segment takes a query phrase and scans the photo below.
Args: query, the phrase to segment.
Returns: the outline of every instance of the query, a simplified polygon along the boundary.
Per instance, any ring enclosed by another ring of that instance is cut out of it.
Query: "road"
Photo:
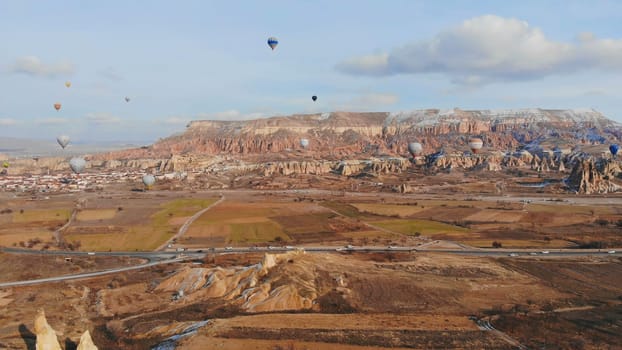
[[[71,256],[112,256],[142,258],[148,260],[147,263],[126,267],[93,272],[31,280],[0,283],[0,288],[57,282],[94,277],[144,268],[161,264],[173,263],[187,260],[204,258],[206,254],[211,254],[285,252],[300,249],[310,253],[389,253],[393,252],[422,253],[434,253],[491,257],[507,257],[511,254],[517,254],[516,257],[541,258],[572,258],[584,256],[622,256],[622,251],[616,250],[614,254],[607,251],[587,250],[570,250],[570,249],[550,251],[546,255],[539,250],[480,249],[421,249],[417,246],[403,247],[371,246],[358,246],[349,248],[341,246],[302,246],[296,247],[292,246],[278,247],[268,246],[270,247],[244,247],[210,248],[186,250],[182,252],[174,251],[155,251],[151,252],[141,251],[89,252],[67,251],[41,251],[25,249],[0,247],[1,252],[12,254]]]
[[[0,288],[1,288],[32,285],[80,279],[96,277],[111,274],[134,270],[164,264],[183,261],[192,258],[190,257],[182,257],[164,260],[153,261],[143,264],[132,266],[85,273],[44,278],[32,280],[10,282],[0,283]]]

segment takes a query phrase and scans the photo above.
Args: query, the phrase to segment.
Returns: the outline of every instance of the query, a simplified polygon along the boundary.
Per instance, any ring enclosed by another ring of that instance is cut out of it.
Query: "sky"
[[[238,120],[282,115],[337,111],[404,111],[420,109],[593,108],[622,123],[622,1],[547,0],[495,1],[457,0],[430,1],[406,0],[358,0],[170,1],[150,0],[62,1],[0,0],[0,137],[51,139],[67,133],[75,142],[124,142],[149,143],[184,130],[189,121],[201,119]],[[266,42],[271,35],[279,39],[278,47],[271,51]],[[52,106],[57,102],[63,105],[58,112]]]

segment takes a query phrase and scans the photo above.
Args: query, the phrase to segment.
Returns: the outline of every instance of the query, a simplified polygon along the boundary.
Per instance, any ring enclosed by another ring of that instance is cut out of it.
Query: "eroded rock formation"
[[[48,323],[43,309],[39,309],[34,320],[34,329],[36,336],[36,350],[62,350],[62,349],[58,341],[56,332]],[[98,349],[93,342],[88,330],[82,334],[77,350],[98,350]]]
[[[244,268],[223,268],[219,267],[210,269],[200,268],[186,268],[160,284],[155,290],[171,292],[178,302],[189,302],[203,299],[218,298],[239,303],[240,307],[247,312],[256,312],[310,309],[317,296],[313,264],[306,259],[302,259],[304,252],[295,251],[282,254],[265,254],[263,262]],[[295,273],[287,271],[292,268]]]
[[[62,350],[58,341],[56,331],[49,325],[45,316],[45,310],[39,309],[35,317],[34,324],[34,329],[36,336],[36,350]]]
[[[569,188],[579,193],[587,194],[617,192],[621,187],[617,178],[621,171],[620,164],[610,159],[602,159],[595,161],[594,159],[588,158],[576,162],[567,180],[567,184]]]

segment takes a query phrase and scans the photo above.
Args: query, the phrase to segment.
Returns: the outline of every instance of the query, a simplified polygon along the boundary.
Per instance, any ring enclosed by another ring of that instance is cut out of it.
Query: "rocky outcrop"
[[[566,182],[568,187],[576,192],[584,194],[618,192],[622,187],[615,181],[617,177],[621,172],[620,164],[610,159],[601,159],[595,162],[594,159],[588,158],[576,162]]]
[[[57,339],[57,335],[54,329],[49,325],[45,316],[45,310],[39,309],[35,318],[34,323],[34,329],[36,336],[36,350],[62,350],[59,343]]]
[[[247,312],[257,312],[310,309],[318,294],[314,275],[315,263],[305,257],[303,251],[294,251],[283,254],[265,254],[263,262],[243,268],[225,268],[219,267],[211,269],[199,268],[187,268],[160,283],[155,290],[170,292],[176,302],[189,302],[215,298],[219,298],[236,303]]]
[[[404,183],[400,185],[393,187],[393,191],[395,192],[402,193],[411,193],[413,192],[412,187],[408,184]]]
[[[36,336],[36,349],[39,350],[63,350],[62,349],[58,341],[56,332],[48,323],[43,309],[38,309],[34,322],[34,329]],[[98,350],[98,349],[93,342],[88,330],[82,334],[77,350]]]
[[[326,161],[291,161],[287,162],[272,162],[266,163],[263,172],[264,176],[270,176],[275,174],[282,175],[302,174],[319,175],[330,173],[335,164],[334,162]]]
[[[80,339],[79,346],[78,344],[77,350],[98,350],[97,346],[94,344],[92,339],[88,330],[86,330],[82,335]]]

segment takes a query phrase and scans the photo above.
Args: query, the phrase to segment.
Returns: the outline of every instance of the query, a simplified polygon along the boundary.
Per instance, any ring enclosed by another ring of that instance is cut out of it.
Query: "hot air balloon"
[[[125,99],[126,102],[129,102],[130,100],[130,98],[126,96]]]
[[[473,138],[469,139],[469,146],[471,150],[474,154],[478,153],[479,151],[483,146],[483,141],[479,138]]]
[[[142,181],[144,185],[148,188],[150,188],[155,182],[155,178],[153,175],[147,174],[142,177]]]
[[[75,157],[70,159],[69,164],[72,170],[77,174],[81,173],[84,169],[86,165],[86,161],[82,158],[79,157]]]
[[[618,152],[619,148],[620,147],[616,144],[611,144],[609,147],[609,149],[614,158],[615,158]]]
[[[300,139],[300,144],[304,149],[308,148],[309,144],[309,140],[304,138]]]
[[[4,161],[2,165],[4,167],[2,168],[7,168],[9,167],[9,163],[6,161]]]
[[[71,87],[71,82],[70,81],[66,81],[65,84],[65,85],[67,88]]]
[[[273,37],[269,37],[271,38],[268,38],[267,42],[269,46],[272,50],[274,50],[278,44],[278,42],[277,38]]]
[[[414,156],[415,156],[421,153],[423,149],[421,143],[417,142],[412,142],[408,144],[408,151]]]
[[[317,96],[313,95],[312,98],[313,101],[315,102],[317,100]]]
[[[57,137],[57,141],[59,144],[63,149],[69,144],[70,140],[69,136],[63,135]]]
[[[56,103],[55,102],[54,107],[58,112],[61,108],[61,104],[59,103]]]

